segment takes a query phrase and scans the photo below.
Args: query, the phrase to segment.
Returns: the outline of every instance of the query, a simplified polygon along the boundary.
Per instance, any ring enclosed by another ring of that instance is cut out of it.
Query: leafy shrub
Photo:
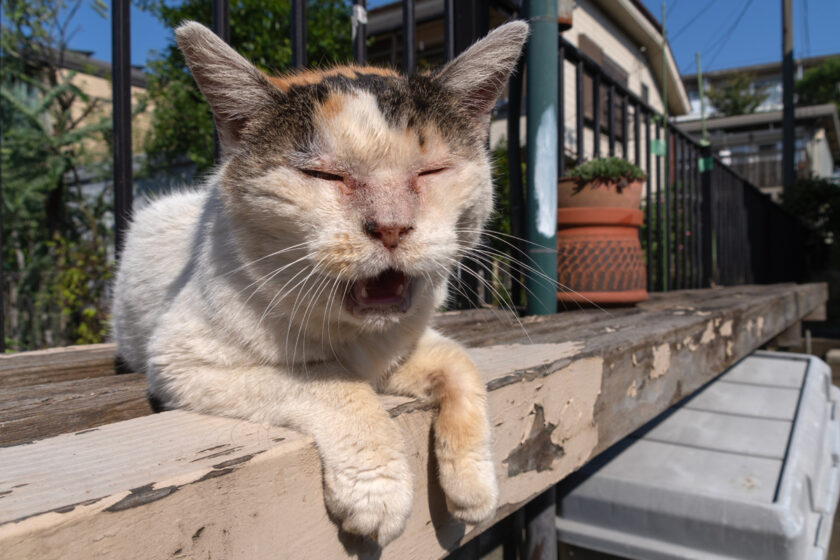
[[[646,179],[646,175],[640,168],[621,158],[615,157],[593,159],[569,171],[568,176],[580,183],[590,183],[601,184],[613,182],[618,184],[619,189],[634,181]]]

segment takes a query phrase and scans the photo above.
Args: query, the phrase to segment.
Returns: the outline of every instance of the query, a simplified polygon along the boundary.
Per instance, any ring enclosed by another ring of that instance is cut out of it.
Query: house
[[[95,104],[94,110],[87,114],[83,114],[89,107],[78,104],[71,107],[72,118],[80,120],[81,125],[92,124],[104,118],[110,120],[112,91],[111,72],[111,63],[92,58],[92,52],[68,49],[61,50],[46,48],[34,54],[30,62],[32,64],[44,63],[57,68],[61,78],[65,79],[72,74],[71,83],[88,96]],[[143,139],[150,125],[151,111],[147,109],[134,116],[132,124],[132,137],[133,153],[138,154],[143,152]],[[144,97],[147,86],[147,76],[141,67],[134,66],[131,70],[131,85],[132,107],[139,106]],[[84,140],[85,147],[92,157],[110,157],[110,150],[103,140],[89,138]]]
[[[768,96],[751,114],[722,116],[706,101],[707,118],[706,122],[707,138],[715,153],[738,173],[777,200],[783,190],[782,153],[782,71],[780,61],[703,73],[704,90],[721,86],[739,76],[750,76],[750,90],[763,90]],[[840,127],[836,107],[832,104],[795,107],[795,138],[794,163],[797,176],[840,177]],[[684,85],[691,103],[690,113],[678,119],[680,128],[700,141],[702,134],[702,126],[697,79],[696,74],[683,76]],[[795,60],[795,75],[798,79],[805,71],[839,55],[829,55]]]
[[[639,0],[578,0],[572,9],[571,28],[563,33],[563,38],[605,69],[607,74],[659,113],[666,107],[662,97],[662,36],[660,24]],[[372,41],[368,51],[368,62],[399,67],[402,47],[402,14],[400,1],[369,10],[367,32]],[[444,0],[418,0],[415,8],[418,68],[439,66],[444,60]],[[667,103],[669,115],[680,115],[690,112],[690,103],[670,49],[666,48],[665,80],[667,84]],[[564,139],[567,157],[576,157],[575,118],[576,88],[574,66],[566,60],[564,64],[564,90],[561,94],[566,110],[566,135]],[[589,150],[583,157],[592,157],[592,79],[587,76],[584,81],[585,108],[586,116],[585,143]],[[506,136],[506,101],[505,96],[497,106],[491,130],[491,146],[497,146]],[[510,19],[511,14],[490,2],[487,27],[493,28]],[[606,86],[602,85],[601,105],[602,127],[606,126]],[[606,153],[606,136],[602,135],[602,153]],[[526,140],[523,131],[522,144]]]

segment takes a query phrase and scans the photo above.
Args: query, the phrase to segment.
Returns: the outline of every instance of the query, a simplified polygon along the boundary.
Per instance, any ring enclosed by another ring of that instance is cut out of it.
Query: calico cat
[[[429,328],[430,317],[445,296],[448,275],[463,253],[475,245],[492,208],[492,186],[486,145],[490,111],[514,66],[529,32],[525,22],[502,25],[441,70],[404,77],[388,69],[352,65],[269,78],[199,23],[187,22],[176,30],[177,42],[200,89],[213,110],[224,156],[214,175],[202,187],[162,197],[135,213],[116,277],[113,315],[118,354],[131,366],[148,374],[150,395],[166,406],[292,427],[314,437],[322,460],[326,505],[344,530],[386,543],[399,535],[412,508],[413,488],[402,436],[374,391],[424,398],[437,405],[434,429],[439,478],[452,516],[473,524],[493,515],[499,494],[491,454],[485,389],[477,370],[461,346]]]

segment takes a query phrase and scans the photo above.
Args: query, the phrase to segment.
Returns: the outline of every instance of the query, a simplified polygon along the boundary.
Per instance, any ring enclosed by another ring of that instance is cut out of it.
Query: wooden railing
[[[435,318],[439,328],[467,344],[487,383],[496,468],[501,490],[500,509],[491,521],[471,527],[450,518],[429,455],[432,410],[424,402],[394,397],[382,397],[405,436],[415,480],[415,505],[404,534],[383,550],[371,542],[342,534],[324,508],[320,462],[312,440],[288,429],[179,411],[152,414],[131,404],[145,402],[145,386],[131,374],[116,375],[111,348],[103,346],[0,357],[0,442],[18,444],[0,448],[0,559],[238,557],[436,559],[451,553],[475,558],[500,545],[514,555],[529,514],[524,505],[551,490],[564,477],[825,303],[826,286],[787,284],[661,293],[635,308],[570,312],[516,321],[488,310],[447,313]],[[115,414],[135,418],[114,423]]]

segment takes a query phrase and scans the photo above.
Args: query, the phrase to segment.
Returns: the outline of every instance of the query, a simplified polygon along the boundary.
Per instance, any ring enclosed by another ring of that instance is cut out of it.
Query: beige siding
[[[84,118],[80,124],[82,126],[94,124],[103,119],[110,121],[112,113],[112,83],[109,79],[89,74],[78,72],[72,78],[72,83],[91,98],[99,100],[96,109]],[[134,116],[132,120],[132,141],[133,153],[139,153],[143,151],[143,140],[150,127],[150,121],[153,108],[150,102],[144,112]],[[100,135],[99,139],[86,139],[83,146],[90,156],[99,158],[108,156],[109,151],[104,141]],[[141,97],[146,93],[143,88],[131,86],[132,108],[137,106]],[[71,109],[72,115],[75,120],[81,117],[86,104],[77,102]],[[62,69],[62,79],[71,72]]]
[[[564,33],[564,38],[576,47],[580,47],[580,35],[584,34],[601,48],[605,56],[609,57],[628,74],[628,90],[642,98],[642,84],[648,87],[648,104],[659,112],[663,107],[660,86],[655,77],[645,53],[618,25],[589,0],[577,0],[573,14],[573,27]],[[564,80],[565,132],[564,139],[566,156],[573,159],[577,157],[576,118],[576,67],[567,61],[564,64]],[[506,121],[500,120],[491,124],[491,147],[506,138]],[[628,140],[627,152],[629,161],[634,161],[633,114],[632,107],[628,112]],[[591,128],[584,128],[584,159],[592,159],[594,135]],[[600,142],[600,153],[604,156],[608,155],[608,136],[602,131]],[[525,146],[527,120],[523,117],[521,124],[521,144]],[[622,144],[616,141],[615,155],[622,156]],[[645,170],[645,145],[641,152],[641,167]],[[644,121],[642,121],[641,134],[644,140]],[[651,124],[651,138],[656,135]]]

